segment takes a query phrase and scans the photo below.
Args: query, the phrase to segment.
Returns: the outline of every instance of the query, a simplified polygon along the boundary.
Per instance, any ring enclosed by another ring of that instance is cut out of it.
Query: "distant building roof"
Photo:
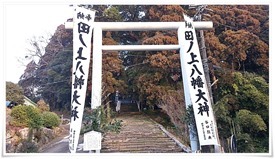
[[[30,99],[28,97],[24,96],[24,102],[25,100],[24,104],[26,105],[37,106],[37,104]]]

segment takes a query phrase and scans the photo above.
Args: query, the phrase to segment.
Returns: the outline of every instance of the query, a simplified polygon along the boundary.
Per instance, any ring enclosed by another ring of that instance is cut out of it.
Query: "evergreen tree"
[[[214,109],[217,121],[220,138],[224,141],[225,139],[230,137],[231,135],[235,133],[237,137],[238,149],[239,152],[268,152],[268,139],[269,119],[268,115],[269,110],[268,97],[269,97],[268,90],[268,84],[263,78],[258,75],[246,72],[242,74],[238,72],[232,73],[228,72],[226,73],[221,73],[224,77],[219,78],[220,80],[218,90],[216,94],[218,101],[215,105]],[[227,129],[230,128],[230,131]]]

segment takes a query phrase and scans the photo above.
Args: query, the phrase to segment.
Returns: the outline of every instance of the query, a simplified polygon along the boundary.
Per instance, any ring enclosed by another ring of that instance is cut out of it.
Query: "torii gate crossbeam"
[[[103,45],[102,47],[102,51],[127,51],[125,50],[130,51],[155,51],[172,50],[179,50],[180,48],[180,46],[178,45]]]
[[[177,30],[180,26],[185,25],[185,22],[94,22],[94,27],[99,27],[103,30],[101,31],[141,31],[160,30]],[[211,21],[207,21],[199,22],[201,21],[197,21],[193,23],[196,30],[209,30],[213,28],[213,22]],[[66,22],[64,26],[68,29],[73,29],[73,22]]]

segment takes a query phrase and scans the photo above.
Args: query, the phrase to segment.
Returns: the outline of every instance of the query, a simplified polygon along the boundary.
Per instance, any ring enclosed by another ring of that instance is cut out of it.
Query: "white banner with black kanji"
[[[74,13],[73,23],[74,21],[73,30],[73,57],[72,80],[72,84],[71,107],[71,118],[70,129],[69,144],[69,148],[71,153],[75,153],[77,148],[80,131],[82,123],[82,119],[84,108],[86,94],[88,77],[89,67],[90,62],[91,44],[91,40],[95,15],[95,11],[90,10],[83,8],[77,7]]]
[[[216,128],[216,124],[214,118],[212,107],[206,81],[199,49],[195,31],[193,20],[188,17],[189,16],[184,16],[185,24],[178,29],[180,50],[181,68],[183,72],[183,78],[188,82],[187,85],[188,88],[183,89],[188,89],[192,102],[197,129],[200,145],[217,145],[218,143]]]

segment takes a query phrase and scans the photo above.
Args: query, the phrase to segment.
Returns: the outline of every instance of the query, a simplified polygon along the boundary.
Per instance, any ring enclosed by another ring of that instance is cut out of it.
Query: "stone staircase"
[[[115,152],[122,153],[178,153],[183,152],[182,148],[176,144],[176,142],[169,137],[159,128],[158,124],[154,123],[152,120],[138,112],[129,112],[125,113],[120,113],[116,120],[122,120],[122,127],[120,133],[111,132],[105,133],[102,143],[102,147],[101,152],[104,153],[117,153]]]
[[[122,113],[129,112],[138,112],[138,108],[136,104],[137,103],[126,104],[122,103],[121,106],[120,112]]]

